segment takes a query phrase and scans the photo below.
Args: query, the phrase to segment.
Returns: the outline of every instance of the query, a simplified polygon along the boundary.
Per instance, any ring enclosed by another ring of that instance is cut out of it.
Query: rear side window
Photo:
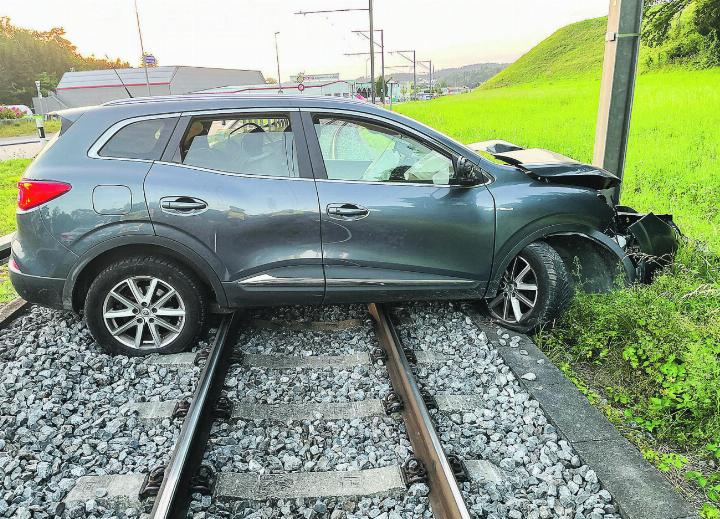
[[[281,177],[299,177],[298,161],[293,132],[288,117],[253,115],[242,117],[227,116],[208,118],[195,118],[191,122],[180,146],[180,162],[185,165],[227,172],[254,175]]]
[[[161,118],[144,120],[128,124],[115,133],[100,150],[98,155],[104,157],[152,160],[159,160],[177,121],[177,118]]]

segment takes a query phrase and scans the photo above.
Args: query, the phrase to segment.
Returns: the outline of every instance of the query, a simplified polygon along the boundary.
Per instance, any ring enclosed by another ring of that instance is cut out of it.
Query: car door
[[[318,201],[298,110],[261,110],[224,113],[184,114],[160,162],[154,163],[145,180],[145,192],[151,219],[157,234],[188,246],[203,256],[219,275],[230,303],[239,306],[283,302],[320,303],[324,294],[324,277],[322,263]]]
[[[323,249],[326,281],[326,302],[361,300],[384,301],[420,298],[480,297],[484,294],[492,267],[495,217],[493,198],[484,185],[468,187],[451,185],[457,157],[448,149],[409,128],[379,117],[357,113],[316,111],[302,113],[315,174],[321,213]]]

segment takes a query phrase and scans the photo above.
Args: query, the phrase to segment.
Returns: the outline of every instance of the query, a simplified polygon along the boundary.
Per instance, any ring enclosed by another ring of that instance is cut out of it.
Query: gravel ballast
[[[290,369],[269,369],[254,367],[233,366],[226,379],[224,388],[229,399],[234,402],[239,401],[251,402],[263,404],[296,403],[348,402],[361,401],[374,398],[382,398],[390,389],[390,381],[379,374],[387,371],[367,365],[340,369],[329,367],[321,369],[294,368]]]
[[[288,474],[304,472],[348,471],[401,465],[412,453],[401,417],[374,416],[349,420],[317,417],[281,423],[276,420],[236,420],[214,424],[204,461],[220,471],[259,474]],[[262,404],[301,403],[347,403],[381,398],[391,389],[386,367],[367,364],[349,367],[275,369],[233,366],[226,377],[224,391],[231,401],[243,401]],[[246,501],[225,502],[196,495],[191,508],[194,517],[241,517],[264,518],[287,517],[347,519],[374,517],[385,519],[430,518],[427,485],[412,486],[409,492],[390,492],[386,495],[334,498],[277,499],[265,501]],[[255,313],[256,317],[271,321],[332,321],[361,320],[364,325],[340,331],[309,331],[265,329],[245,329],[240,336],[236,349],[248,353],[258,353],[282,356],[341,355],[368,352],[378,345],[366,307],[351,305],[343,307],[287,307]]]
[[[502,470],[503,478],[499,483],[475,481],[461,485],[469,510],[478,517],[524,519],[555,518],[590,519],[618,519],[617,510],[609,493],[601,488],[596,473],[581,461],[546,418],[538,404],[520,385],[496,350],[501,339],[506,345],[519,341],[504,331],[490,338],[453,304],[447,303],[411,304],[400,311],[401,321],[400,335],[406,346],[416,350],[440,352],[453,357],[443,364],[418,367],[419,384],[433,394],[473,395],[482,399],[483,408],[461,412],[431,412],[442,442],[447,452],[457,454],[467,460],[487,460]]]
[[[309,498],[289,500],[269,500],[265,502],[256,502],[238,501],[229,503],[215,502],[195,494],[188,517],[198,518],[233,518],[256,519],[294,518],[317,519],[323,518],[338,519],[428,519],[432,517],[428,500],[429,488],[424,484],[415,484],[410,487],[406,493],[381,496],[319,499]]]
[[[411,452],[403,422],[394,418],[384,416],[350,420],[304,420],[281,424],[259,420],[247,421],[243,420],[217,424],[213,429],[213,436],[210,443],[213,456],[223,472],[255,472],[259,474],[300,471],[357,470],[402,464]]]
[[[148,364],[147,359],[107,355],[94,342],[80,318],[72,314],[33,307],[28,314],[16,319],[0,332],[0,480],[3,486],[0,495],[0,517],[27,518],[52,517],[63,510],[62,500],[80,476],[145,472],[167,461],[181,425],[179,421],[144,423],[131,411],[120,409],[127,402],[172,400],[191,396],[200,367],[176,369]],[[101,489],[96,498],[67,509],[64,513],[69,517],[136,517],[141,511],[133,507],[114,510],[111,503],[105,503]]]

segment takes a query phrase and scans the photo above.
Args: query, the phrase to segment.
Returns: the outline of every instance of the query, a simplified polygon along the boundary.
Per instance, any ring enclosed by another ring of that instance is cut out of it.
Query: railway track
[[[149,475],[141,492],[147,495],[156,494],[151,515],[154,519],[186,517],[194,493],[210,495],[212,500],[259,502],[276,499],[319,498],[336,498],[367,495],[401,495],[407,487],[419,483],[427,485],[432,515],[439,519],[471,518],[457,482],[459,468],[456,457],[448,459],[433,425],[426,402],[428,396],[420,390],[413,374],[413,363],[438,361],[437,357],[420,358],[404,349],[393,324],[383,306],[372,304],[368,307],[378,345],[372,351],[345,355],[292,356],[252,354],[243,354],[232,346],[240,325],[280,331],[311,330],[319,334],[362,326],[362,320],[353,320],[306,323],[256,320],[242,323],[239,314],[225,316],[209,351],[193,399],[182,410],[187,414],[169,464]],[[402,419],[402,432],[408,436],[397,440],[411,443],[412,454],[399,465],[388,465],[358,470],[290,472],[260,474],[248,472],[217,472],[208,466],[205,451],[213,448],[212,441],[208,442],[213,424],[232,430],[234,418],[266,418],[288,424],[314,415],[333,420],[366,418],[386,413]],[[342,367],[371,362],[385,364],[391,387],[382,400],[371,398],[362,401],[337,403],[287,403],[243,405],[228,401],[222,392],[229,371],[252,368],[256,370],[309,369],[332,366]],[[236,369],[232,363],[243,365]]]
[[[71,371],[77,361],[92,373],[81,380],[99,382],[100,406],[85,398],[86,382],[71,391],[79,411],[67,419],[84,430],[80,441],[106,448],[101,455],[53,453],[53,458],[71,464],[53,479],[63,484],[62,494],[45,492],[45,503],[60,516],[65,509],[74,518],[98,509],[122,517],[265,517],[360,518],[573,517],[618,519],[610,494],[600,488],[596,474],[582,463],[513,376],[492,342],[517,349],[519,338],[480,320],[462,306],[430,303],[423,305],[280,309],[248,317],[239,313],[219,317],[210,334],[194,352],[136,359],[111,358],[98,362],[89,342],[68,346],[81,348],[70,358],[65,358],[68,327],[83,333],[72,320],[55,327],[63,345],[53,358]],[[0,419],[11,422],[22,407],[36,413],[39,406],[12,398]],[[22,367],[16,360],[4,385],[31,386],[14,382]],[[108,381],[124,379],[129,370],[123,393],[107,386]],[[87,422],[79,412],[88,405],[98,414]],[[28,442],[11,439],[13,453]],[[30,466],[22,472],[24,480],[34,475]],[[43,313],[33,308],[30,319]]]
[[[2,327],[21,312],[27,308],[28,304],[26,301],[18,297],[8,303],[3,305],[0,308],[0,328]],[[0,264],[6,264],[9,260],[11,253],[11,245],[14,232],[0,237]]]

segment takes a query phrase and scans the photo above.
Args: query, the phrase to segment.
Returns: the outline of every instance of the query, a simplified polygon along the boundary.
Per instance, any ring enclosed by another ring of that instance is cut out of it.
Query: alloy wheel
[[[136,349],[165,347],[171,343],[180,335],[185,323],[186,314],[185,305],[178,291],[167,282],[151,276],[135,276],[126,279],[115,285],[105,298],[103,306],[103,317],[106,327],[117,340],[128,347]]]
[[[517,256],[511,263],[504,273],[501,282],[499,294],[488,303],[489,310],[494,318],[511,323],[518,323],[530,314],[537,304],[538,292],[537,275],[527,260],[521,256]]]

